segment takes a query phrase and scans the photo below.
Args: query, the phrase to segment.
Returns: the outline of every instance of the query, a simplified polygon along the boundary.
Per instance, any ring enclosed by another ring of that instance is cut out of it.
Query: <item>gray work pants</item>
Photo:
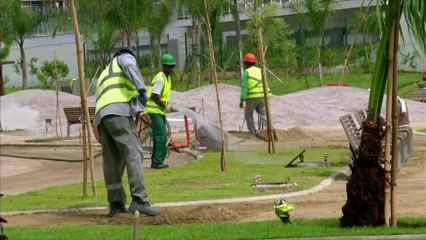
[[[107,191],[107,198],[109,203],[113,202],[126,204],[126,195],[122,183],[122,177],[124,170],[126,166],[132,200],[139,202],[148,202],[148,198],[143,181],[143,165],[142,167],[143,155],[139,139],[136,132],[136,126],[133,117],[110,115],[103,117],[99,126],[98,125],[103,151],[103,166],[104,178]]]
[[[257,98],[255,99],[247,99],[246,102],[245,111],[245,115],[247,126],[248,129],[251,134],[256,134],[256,129],[254,124],[253,113],[255,111],[256,111],[262,121],[266,124],[266,115],[265,100],[262,98]]]

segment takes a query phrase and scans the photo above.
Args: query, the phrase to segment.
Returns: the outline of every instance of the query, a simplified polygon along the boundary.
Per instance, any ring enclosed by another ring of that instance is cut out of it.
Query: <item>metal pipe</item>
[[[133,215],[133,240],[137,240],[137,228],[138,224],[139,212],[136,210]]]

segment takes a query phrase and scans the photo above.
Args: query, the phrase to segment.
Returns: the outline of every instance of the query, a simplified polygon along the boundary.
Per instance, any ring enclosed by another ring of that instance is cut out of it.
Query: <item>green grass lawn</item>
[[[299,91],[318,87],[317,77],[313,74],[300,78],[296,76],[291,76],[287,79],[284,75],[278,74],[278,76],[283,83],[281,83],[270,75],[268,77],[269,87],[274,95],[283,95]],[[408,98],[412,90],[421,79],[421,73],[408,73],[398,72],[398,95],[403,98]],[[343,82],[349,84],[350,87],[355,87],[365,89],[371,88],[370,86],[372,75],[364,73],[346,73]],[[340,74],[323,74],[323,86],[333,83],[338,83],[340,79]],[[179,91],[185,91],[187,86],[187,81],[175,81],[173,84],[173,89]],[[222,80],[221,83],[239,86],[239,79]],[[201,85],[206,85],[211,82],[203,81]],[[189,88],[193,88],[191,84]]]
[[[138,239],[151,240],[158,240],[162,239],[173,240],[239,240],[264,239],[310,237],[315,238],[324,237],[347,236],[390,235],[418,234],[422,234],[426,233],[426,218],[403,218],[398,221],[398,228],[380,227],[371,228],[367,227],[356,227],[348,229],[340,228],[338,219],[328,219],[312,220],[296,219],[290,224],[284,224],[279,221],[252,222],[238,223],[217,223],[195,224],[186,224],[153,226],[139,225],[138,232]],[[34,227],[16,228],[7,228],[5,233],[10,239],[17,240],[37,239],[50,240],[113,240],[132,239],[133,235],[133,227],[128,225],[119,226],[105,225],[88,225],[84,226],[51,227],[47,228]]]
[[[327,151],[332,167],[313,167],[283,168],[287,163],[303,149],[296,148],[292,149],[277,149],[276,154],[268,154],[266,150],[231,152],[227,152],[227,172],[220,172],[220,153],[210,152],[204,154],[204,158],[186,165],[158,171],[145,171],[144,176],[150,199],[154,203],[228,198],[237,197],[244,197],[271,194],[282,193],[282,190],[260,191],[251,187],[253,176],[261,175],[262,182],[282,182],[287,181],[299,183],[293,191],[297,191],[310,188],[317,184],[325,178],[343,166],[347,166],[350,153],[348,149],[338,148],[310,148],[305,151],[305,161],[321,161],[323,156]],[[92,198],[82,199],[82,184],[74,184],[58,187],[51,187],[43,190],[30,192],[17,195],[7,195],[2,198],[2,211],[15,211],[41,209],[64,208],[95,206],[107,206],[104,181],[100,180],[97,184],[98,199]],[[128,195],[127,179],[123,178]]]
[[[422,128],[422,129],[417,130],[417,132],[424,133],[426,133],[426,128]]]
[[[317,77],[314,73],[300,78],[296,76],[292,75],[287,79],[283,74],[277,73],[279,79],[281,79],[282,83],[280,82],[270,75],[268,77],[269,86],[273,94],[278,95],[283,95],[299,91],[318,87]],[[408,98],[413,88],[415,88],[417,83],[421,81],[421,73],[412,73],[398,72],[398,95],[403,98]],[[343,82],[349,84],[350,87],[355,87],[365,89],[371,88],[370,86],[372,75],[365,73],[346,73]],[[331,74],[327,73],[323,75],[323,85],[326,86],[331,83],[338,83],[340,79],[340,74]],[[188,81],[179,81],[175,80],[172,85],[173,90],[183,92],[187,89]],[[239,86],[241,80],[237,79],[230,79],[226,80],[221,80],[221,83]],[[23,89],[20,87],[5,87],[5,94],[9,94]],[[203,86],[211,83],[208,81],[202,81]],[[193,88],[193,83],[189,83],[189,89]]]

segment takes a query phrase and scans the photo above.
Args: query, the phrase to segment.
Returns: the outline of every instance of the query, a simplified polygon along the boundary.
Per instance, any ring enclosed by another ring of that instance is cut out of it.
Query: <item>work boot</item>
[[[120,213],[130,213],[126,208],[124,204],[123,203],[115,202],[110,202],[110,210],[108,216],[108,217],[112,217],[111,218]]]
[[[132,201],[132,202],[129,207],[129,210],[132,212],[138,211],[139,212],[149,216],[155,216],[159,215],[159,211],[156,209],[148,202],[143,203],[135,201]]]
[[[163,164],[153,164],[152,163],[151,168],[156,169],[169,168],[169,165],[167,164],[161,163]]]

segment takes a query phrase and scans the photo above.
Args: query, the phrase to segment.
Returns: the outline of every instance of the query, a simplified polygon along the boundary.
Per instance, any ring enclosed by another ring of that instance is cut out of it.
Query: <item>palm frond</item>
[[[410,33],[419,44],[422,50],[422,51],[426,53],[426,40],[425,42],[426,36],[426,1],[412,0],[406,0],[402,1],[404,6],[403,11],[404,16],[407,23],[407,27]]]

